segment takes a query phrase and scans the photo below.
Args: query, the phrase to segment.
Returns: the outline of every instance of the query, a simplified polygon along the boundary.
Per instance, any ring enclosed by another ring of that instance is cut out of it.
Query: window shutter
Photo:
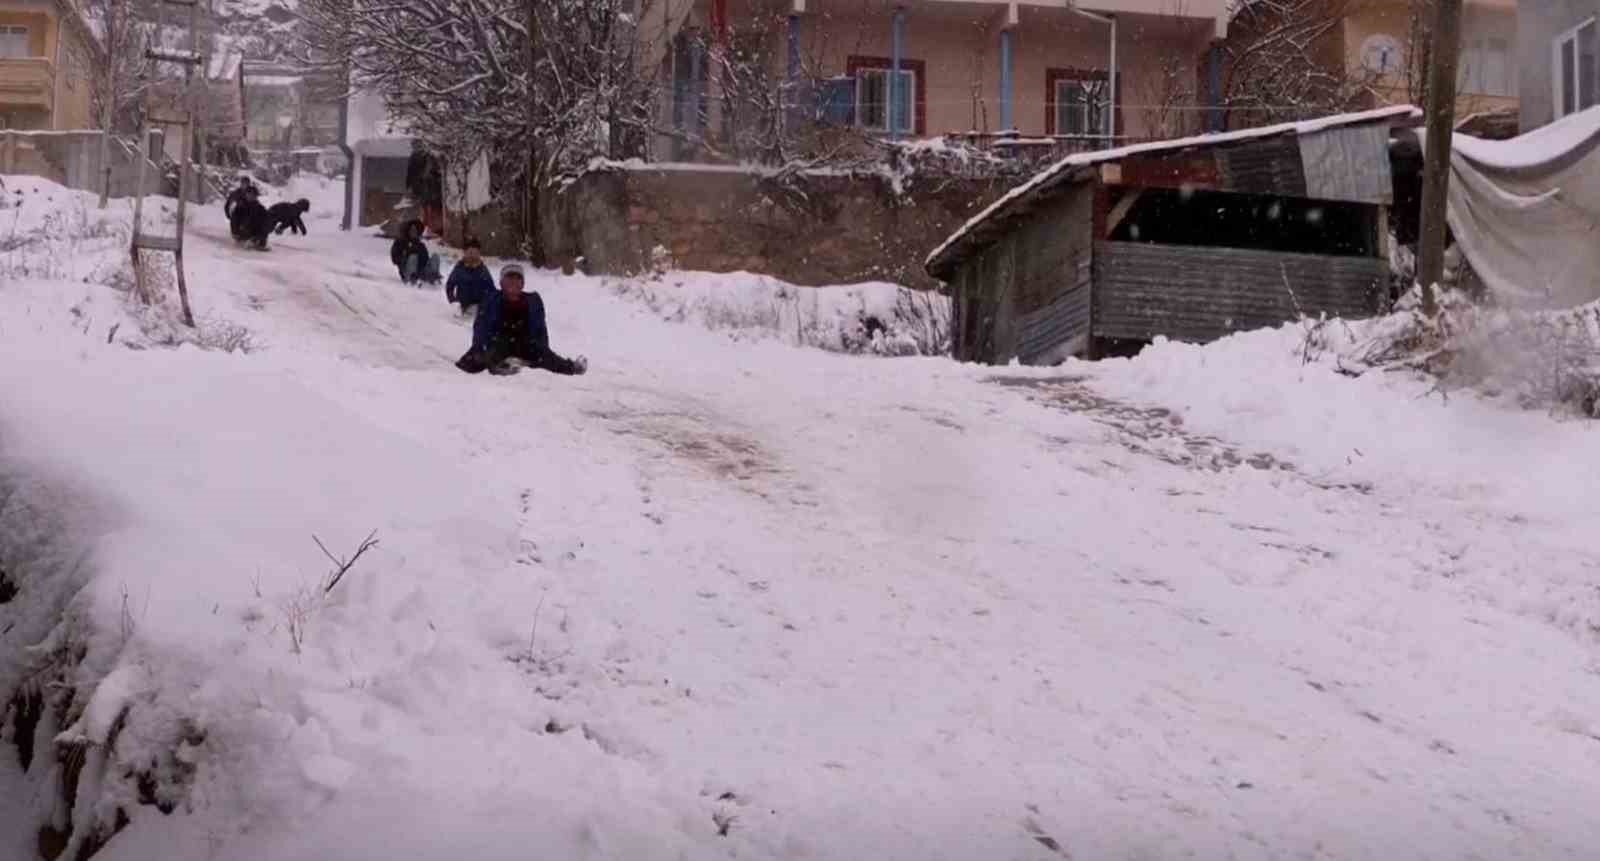
[[[847,76],[829,79],[821,82],[818,88],[818,121],[826,125],[835,125],[846,126],[851,124],[855,98],[855,78]]]

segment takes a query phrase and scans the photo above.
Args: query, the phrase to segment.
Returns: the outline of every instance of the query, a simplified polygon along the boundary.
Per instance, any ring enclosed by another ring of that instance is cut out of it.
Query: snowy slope
[[[1475,858],[1587,857],[1600,840],[1600,662],[1600,550],[1591,534],[1600,451],[1588,426],[1436,395],[1399,374],[1350,379],[1296,357],[1297,329],[1241,335],[1205,348],[1164,344],[1136,360],[1042,370],[962,367],[941,359],[855,357],[725,336],[691,313],[664,322],[646,286],[539,275],[557,350],[591,356],[590,376],[465,377],[451,367],[469,332],[437,293],[393,284],[384,243],[314,214],[309,238],[280,238],[269,255],[236,252],[215,210],[197,214],[191,287],[202,318],[251,330],[252,353],[127,348],[146,339],[95,261],[116,249],[83,242],[71,261],[0,280],[0,466],[23,471],[95,515],[70,520],[90,555],[77,607],[84,691],[108,677],[76,732],[104,738],[119,704],[131,705],[111,758],[131,768],[182,746],[184,801],[165,816],[110,774],[97,813],[124,803],[132,823],[102,851],[105,858]],[[35,821],[51,798],[0,743],[0,822]],[[330,568],[311,535],[345,556],[372,530],[380,542],[324,601],[311,597]],[[1,836],[0,858],[28,858],[32,829]],[[286,623],[305,622],[298,653]]]

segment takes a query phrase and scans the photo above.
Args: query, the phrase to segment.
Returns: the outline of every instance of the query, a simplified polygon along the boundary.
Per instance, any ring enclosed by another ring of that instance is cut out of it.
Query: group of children
[[[268,250],[268,235],[281,234],[286,230],[292,230],[300,236],[308,233],[302,217],[310,208],[309,200],[302,199],[292,202],[282,202],[266,208],[260,201],[260,189],[247,177],[241,177],[239,186],[232,191],[224,201],[224,211],[229,220],[232,235],[237,243],[263,251]]]
[[[481,256],[481,242],[469,237],[463,242],[463,258],[452,270],[445,284],[446,300],[461,307],[462,314],[475,312],[472,345],[455,365],[467,373],[510,374],[525,366],[565,375],[586,374],[588,363],[584,357],[564,358],[550,349],[544,304],[538,292],[525,290],[525,276],[521,265],[509,264],[502,268],[498,285]],[[307,233],[302,217],[310,208],[306,199],[264,207],[260,201],[260,190],[246,177],[223,203],[235,241],[266,251],[268,236],[289,229],[302,236]],[[405,223],[391,247],[391,259],[403,283],[438,285],[441,279],[439,255],[430,253],[422,240],[423,224],[415,220]]]
[[[531,367],[563,375],[583,375],[588,369],[586,357],[566,358],[551,350],[543,300],[537,292],[525,290],[524,268],[514,263],[501,267],[499,287],[481,256],[481,246],[478,240],[468,237],[463,244],[463,258],[453,269],[445,285],[446,300],[460,306],[464,314],[476,311],[471,348],[455,363],[460,370],[469,373],[509,374],[521,367]]]

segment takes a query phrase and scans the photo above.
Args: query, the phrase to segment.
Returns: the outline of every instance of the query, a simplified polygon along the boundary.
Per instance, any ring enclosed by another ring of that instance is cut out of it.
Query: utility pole
[[[1423,312],[1432,318],[1437,312],[1437,302],[1434,289],[1442,277],[1447,223],[1447,200],[1455,109],[1457,71],[1459,55],[1462,0],[1436,0],[1437,11],[1430,53],[1426,115],[1426,134],[1419,248],[1417,257],[1416,280],[1421,289]]]
[[[542,147],[538,132],[538,105],[537,70],[543,59],[538,7],[541,0],[526,0],[527,58],[527,90],[526,95],[528,160],[525,195],[525,223],[527,249],[530,263],[535,266],[544,266],[545,262],[539,205],[539,193],[543,176],[542,163]]]
[[[106,0],[105,30],[106,38],[104,47],[106,56],[105,89],[102,101],[102,134],[100,146],[100,157],[102,177],[98,208],[104,210],[108,204],[112,173],[110,158],[110,137],[114,133],[115,101],[117,42],[118,29],[116,15],[117,0]]]

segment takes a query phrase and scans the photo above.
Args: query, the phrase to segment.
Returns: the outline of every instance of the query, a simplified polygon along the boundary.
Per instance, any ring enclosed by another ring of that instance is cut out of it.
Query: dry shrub
[[[1600,418],[1600,302],[1558,311],[1500,308],[1471,302],[1448,293],[1438,316],[1430,319],[1414,308],[1351,326],[1335,320],[1308,328],[1303,353],[1307,361],[1331,358],[1341,372],[1355,377],[1370,371],[1418,371],[1436,378],[1439,391],[1470,389],[1491,397],[1511,399],[1519,407]]]

